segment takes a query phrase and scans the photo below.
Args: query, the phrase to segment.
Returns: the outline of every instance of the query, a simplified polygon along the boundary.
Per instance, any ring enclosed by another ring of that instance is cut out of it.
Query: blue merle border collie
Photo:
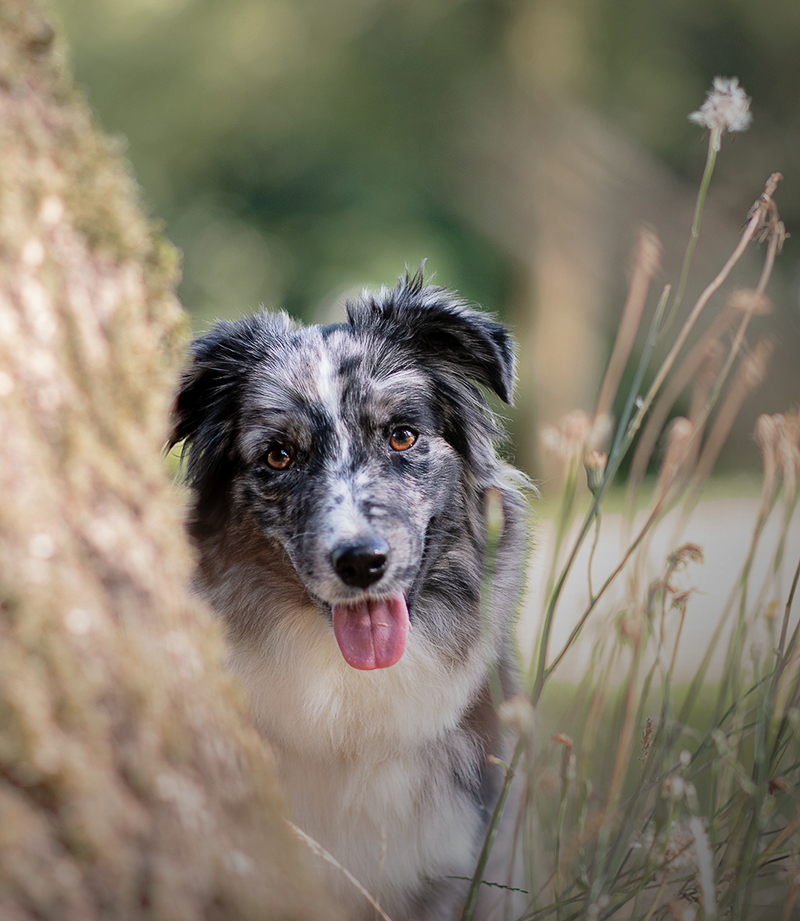
[[[177,399],[174,442],[185,440],[187,476],[194,495],[187,528],[198,555],[197,586],[228,626],[232,663],[249,692],[254,719],[277,753],[281,779],[297,824],[351,872],[394,920],[456,918],[502,781],[502,770],[488,757],[507,755],[489,688],[495,674],[506,697],[518,689],[511,625],[521,589],[526,533],[521,475],[498,459],[495,446],[501,431],[478,383],[510,404],[514,377],[513,344],[506,329],[440,287],[426,286],[420,273],[348,304],[346,323],[301,327],[282,313],[263,312],[234,322],[219,322],[195,344]],[[490,624],[480,608],[487,533],[485,509],[488,490],[500,491],[504,520],[492,575]],[[375,911],[340,871],[322,865],[346,918],[373,919]]]

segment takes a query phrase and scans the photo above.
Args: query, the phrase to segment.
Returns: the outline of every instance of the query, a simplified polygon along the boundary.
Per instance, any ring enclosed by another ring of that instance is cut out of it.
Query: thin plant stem
[[[594,597],[592,581],[592,572],[594,557],[599,541],[602,517],[599,505],[595,517],[595,530],[587,565],[587,574],[589,598],[590,600]]]
[[[642,529],[631,544],[618,565],[607,578],[587,607],[562,648],[551,664],[543,671],[545,680],[558,666],[577,638],[589,617],[608,588],[627,564],[632,554],[642,541],[653,523],[657,519],[660,508],[660,502],[651,513]]]
[[[621,463],[625,452],[619,450],[619,439],[627,424],[655,339],[657,327],[669,293],[669,285],[664,290],[655,314],[633,385],[630,391],[610,454],[606,464],[603,480],[594,492],[591,506],[585,517],[569,556],[554,587],[546,595],[548,603],[540,642],[538,664],[532,694],[532,702],[536,705],[549,672],[546,667],[549,640],[556,608],[561,592],[579,551],[592,525],[597,519],[604,491],[612,481]]]
[[[553,598],[558,560],[571,518],[577,487],[577,464],[572,458],[568,463],[555,531],[552,565],[549,572],[545,592],[545,598]],[[539,642],[539,663],[546,658],[552,624],[552,614],[548,606]],[[529,669],[533,669],[537,659],[535,655]]]
[[[647,465],[672,407],[680,395],[690,382],[704,358],[710,346],[730,323],[729,311],[724,311],[715,317],[711,324],[686,357],[679,368],[667,384],[656,402],[636,447],[629,477],[629,489],[628,508],[634,509],[636,493],[646,471]]]
[[[646,521],[637,536],[631,544],[620,562],[598,591],[571,632],[567,641],[561,651],[550,666],[543,667],[541,686],[535,686],[534,690],[541,692],[544,682],[555,669],[578,637],[586,621],[607,589],[625,567],[633,553],[640,545],[655,523],[669,506],[668,499],[671,495],[669,488],[665,488],[655,503]],[[743,339],[746,325],[743,319],[739,332],[709,400],[704,416],[707,417],[717,399]],[[602,484],[596,493],[595,502],[599,502],[603,488]],[[691,447],[691,438],[685,449],[684,453],[688,453]],[[676,476],[681,467],[680,462],[676,466]],[[566,566],[561,578],[566,579]],[[619,454],[617,463],[623,455]],[[543,663],[540,658],[540,668]],[[587,521],[591,522],[587,514]]]
[[[706,287],[698,299],[680,330],[676,339],[661,366],[631,425],[625,441],[630,441],[638,429],[654,398],[664,382],[698,317],[712,296],[724,282],[757,232],[763,225],[772,203],[772,197],[778,182],[782,178],[780,173],[773,173],[765,187],[765,191],[755,204],[746,226],[735,249],[713,281]]]
[[[730,372],[735,359],[743,345],[747,328],[752,318],[752,311],[743,316],[738,328],[725,363],[722,368],[709,397],[706,408],[700,418],[702,425],[706,421],[720,394]],[[707,474],[713,464],[709,454],[706,461],[699,470],[695,478],[693,487],[685,504],[683,516],[684,522],[699,500],[701,489]],[[697,430],[701,429],[698,423]]]
[[[546,666],[549,640],[557,604],[568,575],[593,521],[606,487],[613,479],[645,416],[668,374],[697,319],[710,298],[724,282],[754,236],[764,223],[772,204],[772,195],[782,176],[774,172],[766,184],[764,193],[756,202],[743,233],[734,251],[713,281],[705,288],[682,327],[676,339],[630,424],[626,426],[624,417],[618,429],[617,439],[608,459],[604,481],[598,488],[569,556],[550,596],[543,626],[536,674],[532,694],[534,706],[538,700],[548,675],[552,673],[553,667]],[[596,603],[592,603],[580,622],[581,627]],[[633,404],[635,391],[633,387],[629,396],[629,406]],[[641,534],[636,542],[637,546],[645,534]],[[558,660],[566,653],[566,646]],[[613,577],[621,570],[619,566]],[[575,640],[572,636],[568,646]],[[649,521],[655,520],[652,515]]]
[[[309,848],[313,852],[340,872],[364,897],[384,921],[392,921],[389,915],[383,910],[378,902],[366,888],[317,841],[291,822],[286,822],[292,830]]]
[[[640,390],[658,335],[658,330],[672,286],[666,285],[663,290],[662,294],[651,322],[650,329],[626,401],[616,432],[615,438],[609,456],[609,465],[618,458],[625,454],[630,443],[627,437],[629,430],[629,422],[635,405],[639,397]]]
[[[634,646],[630,676],[626,691],[624,716],[621,736],[618,746],[605,809],[603,822],[598,839],[598,851],[608,860],[608,837],[611,831],[607,819],[615,814],[621,796],[623,783],[630,763],[630,759],[637,727],[634,715],[637,709],[637,688],[642,648],[639,641]],[[599,896],[599,890],[594,897]]]
[[[790,889],[789,893],[785,902],[783,911],[781,915],[781,921],[790,921],[793,911],[795,902],[800,891],[800,887],[793,885]]]
[[[505,523],[501,495],[497,489],[489,489],[485,495],[486,545],[481,591],[481,617],[484,630],[490,631],[492,600],[492,588],[497,562],[497,554]],[[520,738],[512,760],[512,765],[507,768],[500,796],[486,834],[476,870],[471,882],[463,917],[467,921],[471,917],[482,875],[497,834],[500,819],[508,796],[510,781],[513,777],[525,737],[523,733]],[[498,708],[502,704],[504,695],[499,675],[496,667],[491,667],[489,677],[489,685],[494,707]]]
[[[784,653],[784,649],[790,616],[791,609],[800,577],[800,561],[798,561],[785,607],[778,647],[779,668],[785,663],[788,654],[796,642],[797,638],[797,631],[795,631],[793,638],[794,642],[790,644],[789,649]]]
[[[564,819],[566,812],[568,788],[568,784],[563,781],[562,786],[559,808],[556,830],[555,857],[554,866],[554,890],[558,905],[557,917],[558,921],[562,921],[561,907],[560,902],[560,885],[561,838]]]
[[[467,895],[460,921],[470,921],[473,915],[482,878],[499,829],[499,825],[507,802],[513,780],[521,760],[528,746],[529,741],[525,733],[521,733],[511,760],[506,770],[500,794],[491,818],[471,883]]]
[[[547,675],[546,664],[550,637],[557,603],[579,550],[592,524],[602,496],[603,488],[602,483],[593,499],[592,505],[584,520],[579,533],[573,545],[568,558],[549,596],[548,606],[545,615],[539,647],[539,653],[534,682],[531,694],[532,703],[535,707],[541,695]]]
[[[720,145],[721,128],[715,128],[710,133],[706,162],[696,201],[693,221],[682,268],[679,282],[672,308],[665,324],[660,334],[666,333],[675,318],[682,303],[695,247],[699,237],[700,227],[705,202]]]
[[[667,881],[667,873],[663,872],[660,885],[653,902],[650,908],[642,920],[643,921],[650,921],[659,905],[665,889]]]
[[[739,374],[732,390],[716,419],[697,465],[694,490],[695,501],[703,482],[711,472],[716,459],[746,396],[760,382],[759,377],[763,378],[763,366],[771,353],[772,345],[766,340],[757,346],[751,362],[743,367],[743,372]],[[773,270],[775,257],[782,243],[783,235],[782,225],[775,224],[769,231],[769,243],[760,278],[741,323],[735,342],[737,352],[743,340],[745,331],[758,305]]]

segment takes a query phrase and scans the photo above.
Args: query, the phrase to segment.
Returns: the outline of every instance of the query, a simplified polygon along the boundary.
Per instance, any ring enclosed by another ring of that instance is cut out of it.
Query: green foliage
[[[767,170],[780,169],[788,176],[783,199],[784,218],[792,231],[800,212],[800,183],[791,170],[800,133],[796,96],[800,20],[794,0],[697,4],[662,0],[638,6],[616,0],[523,0],[517,4],[490,0],[228,0],[52,0],[73,45],[74,66],[106,128],[128,138],[130,157],[155,213],[165,218],[168,236],[186,253],[182,298],[200,327],[213,316],[235,314],[264,302],[307,317],[354,285],[385,283],[426,256],[438,279],[492,309],[504,311],[512,291],[518,255],[501,250],[465,206],[465,157],[477,136],[499,153],[516,142],[516,119],[534,117],[525,99],[568,98],[600,109],[685,175],[696,176],[700,168],[697,135],[686,120],[715,74],[737,74],[756,100],[761,142],[732,145],[722,169],[746,192]],[[514,177],[485,176],[488,189],[500,183],[514,200]],[[547,144],[545,123],[534,128]]]
[[[382,284],[427,257],[441,281],[458,281],[464,295],[498,307],[504,299],[508,269],[494,247],[458,215],[449,196],[457,151],[456,137],[474,87],[482,91],[493,81],[504,16],[502,9],[486,0],[457,5],[446,1],[405,3],[262,0],[122,4],[84,0],[59,6],[73,41],[76,67],[108,129],[126,134],[137,173],[171,237],[185,251],[184,301],[203,319],[251,308],[263,301],[309,317],[311,308],[355,284]]]

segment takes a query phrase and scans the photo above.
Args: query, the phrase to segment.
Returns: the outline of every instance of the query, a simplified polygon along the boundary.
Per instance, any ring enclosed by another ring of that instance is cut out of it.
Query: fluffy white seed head
[[[747,130],[752,120],[752,115],[749,110],[750,99],[739,84],[737,77],[725,78],[719,76],[714,78],[712,89],[708,91],[706,100],[698,111],[693,112],[688,116],[690,121],[711,130],[718,129],[722,131],[739,132]]]

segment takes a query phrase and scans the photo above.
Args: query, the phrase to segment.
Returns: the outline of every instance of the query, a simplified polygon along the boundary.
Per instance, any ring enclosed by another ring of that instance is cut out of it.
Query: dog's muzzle
[[[363,597],[351,602],[341,602],[332,605],[332,620],[334,633],[345,661],[354,668],[368,671],[390,667],[403,656],[410,625],[407,603],[402,592],[396,591],[386,598]],[[371,536],[338,545],[330,555],[332,565],[339,578],[347,586],[364,590],[379,582],[388,568],[390,547],[382,537]]]

